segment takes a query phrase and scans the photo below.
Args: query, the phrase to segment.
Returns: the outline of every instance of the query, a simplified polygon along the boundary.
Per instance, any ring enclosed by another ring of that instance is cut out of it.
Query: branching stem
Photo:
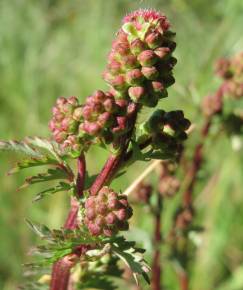
[[[75,265],[76,261],[78,258],[77,254],[72,254],[63,258],[58,261],[53,265],[51,281],[50,290],[68,290],[69,285],[70,273],[71,268]],[[77,161],[77,178],[76,182],[77,188],[77,194],[79,198],[82,197],[85,180],[86,163],[84,154],[81,154]],[[77,225],[77,216],[79,208],[79,203],[76,198],[72,197],[71,200],[71,208],[65,223],[64,228],[69,229],[74,229]]]

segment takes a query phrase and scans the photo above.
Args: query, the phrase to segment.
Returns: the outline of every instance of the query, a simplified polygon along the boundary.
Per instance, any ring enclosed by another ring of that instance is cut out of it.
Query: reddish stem
[[[154,239],[155,250],[154,253],[152,267],[152,273],[151,286],[152,290],[161,290],[161,269],[161,264],[160,260],[161,256],[160,249],[160,245],[162,241],[161,226],[161,220],[162,202],[162,198],[159,192],[156,194],[158,195],[157,208],[156,212],[155,213],[155,220]]]
[[[125,159],[126,153],[132,134],[134,130],[135,123],[137,118],[137,114],[139,109],[139,105],[131,103],[131,107],[130,118],[129,117],[127,127],[131,128],[127,134],[123,137],[120,140],[119,144],[120,150],[117,154],[118,155],[112,155],[109,157],[101,171],[93,183],[90,189],[91,196],[92,195],[96,195],[102,187],[110,181],[114,176],[117,172],[120,167],[120,166]]]
[[[193,157],[191,168],[190,168],[188,173],[188,177],[187,177],[189,181],[185,190],[183,194],[183,204],[185,208],[187,208],[191,207],[192,203],[192,195],[197,178],[198,173],[201,167],[203,159],[203,149],[204,141],[208,134],[211,126],[212,121],[210,117],[209,119],[207,119],[201,131],[202,141],[196,146]]]
[[[186,272],[181,272],[180,271],[179,276],[180,290],[188,290],[189,288],[189,281],[188,276]]]
[[[67,290],[69,286],[70,272],[71,268],[75,265],[75,261],[79,258],[77,254],[73,254],[66,256],[58,261],[53,265],[51,281],[50,290]],[[77,167],[78,171],[76,183],[77,187],[77,191],[78,197],[82,197],[85,179],[85,174],[86,166],[84,154],[81,154],[77,162]],[[70,210],[64,226],[65,229],[75,229],[77,225],[77,217],[79,206],[79,201],[75,198],[71,198],[71,208]]]
[[[209,133],[210,128],[215,114],[221,113],[223,105],[223,98],[225,87],[225,83],[223,83],[216,92],[214,96],[215,98],[215,102],[219,103],[220,105],[217,112],[207,117],[203,126],[201,130],[201,141],[197,144],[195,148],[191,166],[189,170],[186,178],[188,181],[186,188],[182,195],[183,199],[183,209],[181,213],[183,215],[185,210],[193,211],[193,193],[197,179],[198,173],[202,166],[203,160],[203,147],[206,139]],[[186,270],[188,261],[187,262],[188,257],[187,252],[187,246],[185,246],[183,256],[184,271],[178,274],[179,281],[181,290],[189,290],[189,279],[188,274]],[[187,222],[183,227],[184,231],[192,221],[192,215]],[[185,238],[187,244],[187,236],[183,238]]]
[[[122,160],[123,154],[121,153],[118,155],[111,155],[106,162],[100,173],[92,185],[90,189],[91,196],[92,195],[96,195],[103,186],[103,185],[107,183],[117,171],[120,164],[121,158]]]

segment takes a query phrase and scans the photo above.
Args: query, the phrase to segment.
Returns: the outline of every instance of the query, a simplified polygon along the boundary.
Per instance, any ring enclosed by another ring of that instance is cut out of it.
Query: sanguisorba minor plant
[[[135,242],[126,240],[120,233],[129,229],[128,222],[133,212],[126,195],[114,191],[110,186],[112,180],[137,160],[148,161],[154,159],[177,159],[182,149],[182,143],[187,137],[186,131],[191,124],[180,109],[168,112],[156,108],[159,101],[168,96],[167,88],[174,83],[173,70],[176,60],[172,55],[176,45],[174,40],[175,34],[170,29],[170,25],[165,15],[153,10],[138,10],[124,17],[121,27],[117,33],[107,60],[107,66],[103,76],[109,87],[108,91],[97,90],[87,97],[84,104],[80,104],[77,97],[58,98],[52,110],[52,116],[49,126],[53,138],[28,137],[21,141],[1,141],[0,146],[1,150],[13,150],[27,155],[9,173],[14,173],[27,168],[45,166],[48,170],[25,179],[24,187],[41,182],[52,181],[56,184],[37,194],[33,200],[37,201],[56,192],[65,191],[71,195],[71,207],[63,228],[58,230],[50,229],[46,226],[27,221],[30,227],[39,235],[43,242],[32,252],[38,256],[33,264],[28,265],[37,278],[36,283],[28,282],[23,289],[45,289],[58,290],[96,288],[109,290],[116,288],[111,277],[121,277],[120,260],[130,268],[136,281],[139,274],[149,283],[149,267],[141,254],[145,251],[135,246]],[[93,145],[104,147],[109,152],[109,156],[100,172],[93,177],[86,171],[86,154]],[[144,107],[151,107],[151,116],[140,125],[137,120]],[[42,276],[45,272],[43,267],[50,268],[49,276]],[[76,168],[72,168],[74,158],[77,162]]]

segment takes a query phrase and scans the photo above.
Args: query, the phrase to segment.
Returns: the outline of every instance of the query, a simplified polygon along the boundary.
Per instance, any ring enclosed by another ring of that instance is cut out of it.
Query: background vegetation
[[[158,0],[142,1],[128,0],[0,0],[0,139],[20,139],[27,135],[49,136],[47,125],[49,120],[51,107],[57,97],[75,95],[84,98],[96,88],[105,88],[101,75],[106,63],[106,57],[115,33],[124,14],[140,7],[150,7],[160,9],[167,14],[177,34],[178,47],[175,54],[178,59],[175,75],[177,82],[169,91],[169,98],[161,102],[161,108],[170,109],[182,108],[193,123],[200,123],[198,108],[200,99],[218,86],[219,80],[212,78],[213,72],[212,63],[220,56],[231,55],[243,49],[243,2],[239,0]],[[192,274],[192,289],[203,290],[243,290],[243,175],[243,154],[234,150],[235,138],[230,140],[223,135],[212,141],[207,148],[208,167],[199,175],[202,181],[197,188],[196,206],[199,212],[198,223],[205,226],[206,231],[196,237],[199,247],[196,253]],[[16,192],[16,188],[21,184],[23,176],[5,177],[10,164],[14,164],[15,156],[0,155],[0,208],[0,290],[15,290],[22,278],[22,264],[27,261],[26,255],[35,238],[24,222],[25,217],[45,223],[52,227],[60,226],[65,217],[68,204],[66,194],[59,194],[33,205],[31,201],[32,194],[29,190]],[[142,221],[137,219],[140,209],[136,209],[132,224],[131,235],[147,249],[148,258],[151,254],[152,244],[149,238],[151,227],[149,218]],[[134,178],[142,171],[145,165],[138,162],[119,182],[114,184],[114,188],[125,189]],[[95,150],[89,157],[89,167],[95,170],[100,167],[105,158],[103,150]],[[177,280],[169,267],[166,282],[168,289],[177,289]],[[175,205],[169,203],[168,210]]]

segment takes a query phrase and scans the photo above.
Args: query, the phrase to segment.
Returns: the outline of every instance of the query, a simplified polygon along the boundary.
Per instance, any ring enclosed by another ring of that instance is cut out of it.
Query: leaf
[[[19,186],[19,190],[27,187],[30,185],[31,185],[42,182],[50,181],[60,179],[68,179],[68,177],[67,172],[60,168],[57,167],[53,169],[51,168],[46,171],[48,172],[37,174],[37,175],[26,178],[25,182],[20,188]]]
[[[33,202],[34,202],[38,201],[46,196],[52,195],[52,194],[63,191],[67,191],[74,190],[74,186],[71,184],[63,182],[59,182],[56,186],[49,188],[38,193],[33,200]]]
[[[122,27],[123,31],[130,35],[134,36],[132,37],[137,37],[138,35],[136,27],[130,22],[125,23]]]
[[[97,273],[89,275],[88,275],[85,281],[83,281],[78,285],[78,289],[92,289],[109,290],[113,290],[117,289],[117,286],[110,280],[106,277],[102,276],[105,274],[101,273]]]
[[[80,283],[78,286],[78,289],[88,289],[86,288],[110,290],[117,289],[116,285],[114,285],[110,278],[120,278],[123,272],[118,266],[118,261],[120,260],[116,257],[110,255],[106,257],[105,261],[99,260],[99,263],[97,263],[95,268],[90,262],[91,266],[85,274],[84,274]],[[108,260],[107,262],[107,258],[109,258]]]
[[[53,165],[58,164],[56,160],[53,159],[48,157],[49,156],[44,156],[40,158],[35,158],[20,160],[22,161],[17,162],[16,166],[9,171],[8,174],[10,175],[18,172],[23,169],[27,169],[28,168],[41,166],[46,165]]]
[[[55,230],[51,230],[44,225],[39,224],[35,224],[28,220],[27,219],[27,223],[31,230],[41,238],[45,243],[36,247],[37,248],[32,249],[31,254],[39,257],[35,263],[26,264],[25,266],[30,268],[37,267],[43,267],[48,266],[54,263],[61,258],[73,252],[74,249],[81,245],[93,245],[97,247],[98,244],[101,243],[101,239],[96,237],[90,236],[89,232],[82,229],[69,230],[67,229]],[[104,244],[100,245],[104,247]]]
[[[27,224],[33,232],[39,236],[41,238],[50,239],[51,237],[51,231],[47,226],[40,224],[34,224],[29,220],[27,219],[25,220]]]
[[[37,158],[40,158],[44,156],[38,151],[31,147],[30,145],[23,141],[15,141],[11,140],[9,141],[0,141],[0,150],[7,151],[16,151],[14,152],[25,154],[25,155]]]
[[[115,241],[111,243],[111,248],[113,253],[118,257],[129,267],[132,272],[136,282],[138,282],[137,280],[137,276],[138,274],[143,276],[145,280],[148,284],[150,283],[149,278],[147,273],[150,271],[150,267],[149,267],[141,254],[144,252],[144,249],[139,248],[135,247],[135,242],[131,242],[127,241],[122,237],[118,237]]]
[[[26,137],[25,139],[27,143],[33,146],[43,150],[52,155],[55,159],[60,161],[60,155],[57,151],[57,145],[54,144],[57,144],[53,141],[50,141],[46,139],[38,137]]]

